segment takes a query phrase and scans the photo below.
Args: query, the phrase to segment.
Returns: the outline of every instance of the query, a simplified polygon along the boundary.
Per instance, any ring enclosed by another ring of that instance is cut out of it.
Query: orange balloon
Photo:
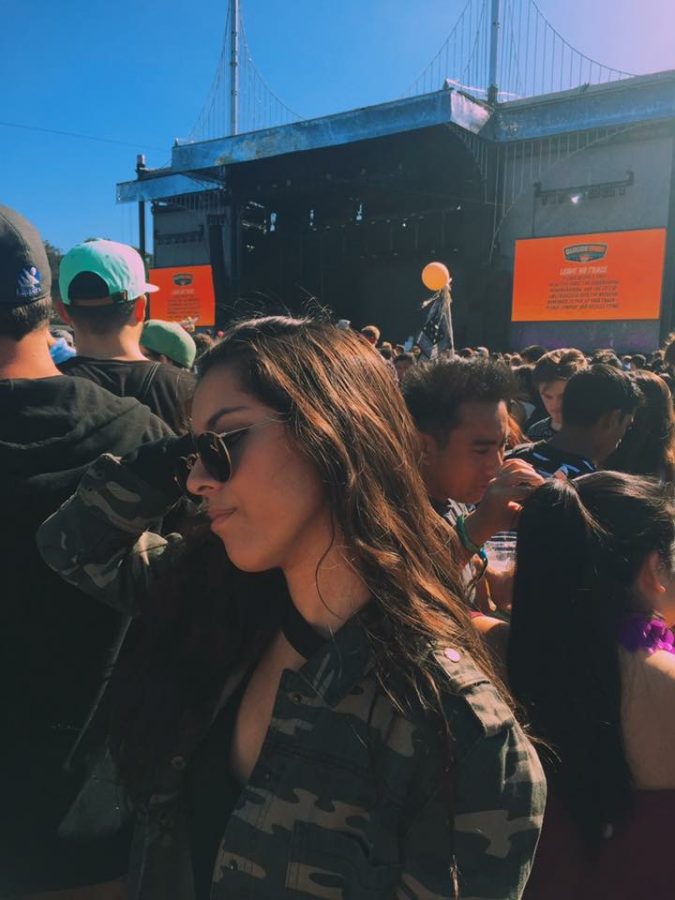
[[[448,269],[443,263],[434,261],[426,265],[422,271],[421,277],[424,285],[431,291],[438,291],[449,284],[450,278],[450,274]]]

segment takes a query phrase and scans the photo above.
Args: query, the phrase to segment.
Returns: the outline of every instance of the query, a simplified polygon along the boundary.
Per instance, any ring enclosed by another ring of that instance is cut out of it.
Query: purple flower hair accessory
[[[653,615],[643,614],[633,614],[625,617],[621,625],[619,633],[619,641],[624,648],[632,652],[639,650],[644,650],[649,654],[653,653],[658,650],[675,653],[675,638],[673,633],[662,619]]]

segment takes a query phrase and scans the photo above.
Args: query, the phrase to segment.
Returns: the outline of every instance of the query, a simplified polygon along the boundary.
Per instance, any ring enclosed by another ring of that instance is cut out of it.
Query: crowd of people
[[[59,270],[60,302],[53,306],[49,267],[40,235],[20,213],[0,205],[0,457],[7,463],[0,488],[6,524],[2,547],[2,808],[0,814],[0,900],[218,900],[226,898],[473,898],[477,900],[665,900],[673,896],[667,853],[675,804],[675,510],[675,424],[671,386],[675,341],[650,356],[529,347],[512,354],[471,347],[424,360],[418,348],[383,342],[377,326],[278,316],[236,322],[215,336],[147,317],[148,284],[142,259],[132,248],[108,240],[84,241],[65,254]]]

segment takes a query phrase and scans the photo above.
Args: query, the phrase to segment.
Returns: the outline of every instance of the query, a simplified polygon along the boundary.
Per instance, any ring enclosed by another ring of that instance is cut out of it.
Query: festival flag
[[[426,320],[417,340],[422,355],[431,361],[436,358],[442,353],[449,350],[452,356],[454,352],[454,341],[452,325],[451,306],[452,299],[448,285],[440,290],[431,298],[423,304],[423,308],[429,308]]]

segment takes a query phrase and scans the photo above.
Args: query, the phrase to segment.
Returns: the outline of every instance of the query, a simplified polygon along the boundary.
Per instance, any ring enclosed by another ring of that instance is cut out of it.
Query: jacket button
[[[238,864],[236,860],[237,859],[231,859],[228,864],[228,868],[232,871],[237,871],[238,869]]]
[[[171,760],[171,766],[174,770],[181,771],[185,768],[186,764],[185,758],[180,755],[175,755]]]
[[[291,695],[291,699],[296,703],[299,704],[303,702],[304,698],[302,694],[298,692],[296,692]]]

